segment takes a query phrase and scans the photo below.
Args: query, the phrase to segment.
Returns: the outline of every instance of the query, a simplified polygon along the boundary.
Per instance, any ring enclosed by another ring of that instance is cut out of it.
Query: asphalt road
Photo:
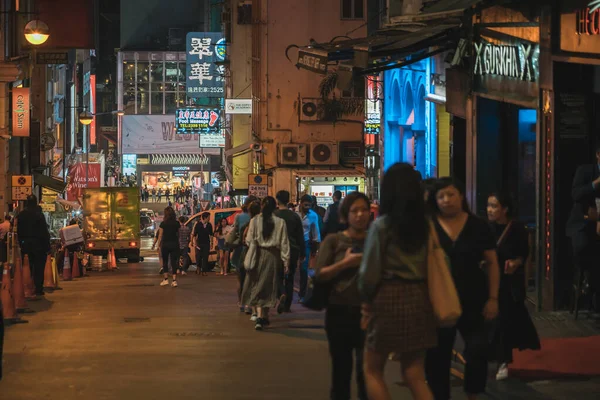
[[[159,287],[158,262],[148,261],[140,264],[120,265],[120,271],[99,273],[70,282],[60,282],[63,290],[47,294],[45,299],[29,304],[36,313],[24,315],[30,323],[10,326],[6,333],[4,361],[4,379],[0,384],[0,400],[138,399],[279,400],[327,399],[329,387],[329,359],[322,314],[307,311],[294,304],[293,313],[272,317],[272,327],[263,332],[256,332],[248,316],[238,311],[236,304],[236,276],[223,277],[212,274],[206,278],[193,275],[180,278],[178,288]],[[543,384],[508,381],[500,385],[490,384],[491,399],[587,399],[600,385],[590,386],[581,393],[581,382],[548,382]],[[399,366],[390,362],[386,372],[394,399],[411,399],[398,374]],[[464,399],[459,381],[455,383],[453,399]],[[555,393],[572,393],[570,397],[554,396]]]

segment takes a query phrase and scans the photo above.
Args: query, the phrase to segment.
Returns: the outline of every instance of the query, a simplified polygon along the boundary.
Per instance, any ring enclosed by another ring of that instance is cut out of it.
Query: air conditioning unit
[[[307,161],[307,144],[279,144],[279,165],[306,165]]]
[[[338,147],[338,143],[322,142],[316,142],[310,144],[310,165],[337,165],[339,162]]]
[[[322,99],[316,98],[302,98],[300,102],[299,113],[299,120],[306,122],[315,121],[319,121],[318,114],[318,106],[322,103]]]

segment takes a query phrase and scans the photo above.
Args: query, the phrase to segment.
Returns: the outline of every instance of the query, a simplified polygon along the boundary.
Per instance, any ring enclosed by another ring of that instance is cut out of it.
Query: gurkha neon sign
[[[509,45],[499,45],[484,43],[473,43],[475,52],[475,60],[474,75],[495,75],[513,78],[526,81],[535,81],[536,77],[533,60],[534,52],[534,46],[531,44]]]

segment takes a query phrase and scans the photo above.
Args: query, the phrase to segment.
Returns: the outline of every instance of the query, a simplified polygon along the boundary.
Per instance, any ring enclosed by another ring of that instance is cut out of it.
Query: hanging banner
[[[67,196],[67,200],[75,201],[83,196],[83,190],[86,188],[97,188],[101,187],[101,163],[91,163],[87,164],[82,162],[78,162],[70,166],[68,170],[68,184],[66,190]],[[87,170],[88,172],[86,177],[86,166],[88,166]]]
[[[13,114],[12,123],[12,136],[17,137],[30,137],[30,93],[29,88],[13,88],[12,93],[12,110]]]
[[[191,134],[195,133],[200,134],[215,134],[220,132],[220,111],[216,108],[204,108],[200,109],[188,108],[183,109],[177,109],[175,116],[175,129],[177,134]]]
[[[224,97],[224,81],[225,69],[224,65],[217,65],[225,60],[226,52],[226,47],[225,40],[222,33],[212,32],[188,32],[186,40],[186,77],[187,97],[191,98],[208,97]]]

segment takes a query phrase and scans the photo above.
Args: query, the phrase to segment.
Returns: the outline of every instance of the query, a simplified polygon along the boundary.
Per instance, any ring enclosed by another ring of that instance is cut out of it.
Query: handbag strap
[[[508,225],[505,228],[502,234],[498,240],[497,243],[497,247],[499,247],[501,243],[502,243],[509,231],[512,225],[513,221],[510,221]]]

